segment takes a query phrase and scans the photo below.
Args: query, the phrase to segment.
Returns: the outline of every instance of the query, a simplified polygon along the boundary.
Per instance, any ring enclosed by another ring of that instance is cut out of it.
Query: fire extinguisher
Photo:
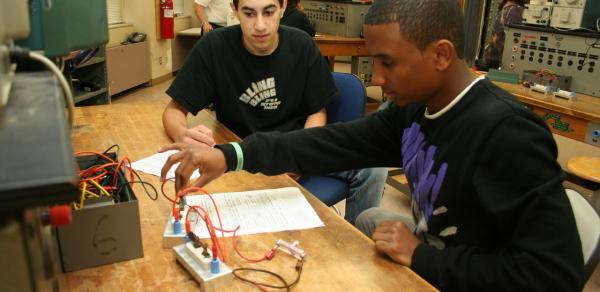
[[[160,9],[161,33],[161,37],[165,39],[174,39],[174,15],[173,4],[172,0],[161,0]]]

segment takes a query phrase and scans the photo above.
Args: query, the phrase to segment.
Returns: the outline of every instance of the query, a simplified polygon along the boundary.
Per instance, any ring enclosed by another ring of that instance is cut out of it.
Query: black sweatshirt
[[[394,106],[361,120],[284,133],[258,133],[248,137],[240,144],[243,151],[245,170],[254,173],[261,172],[269,175],[292,172],[304,175],[324,174],[341,170],[384,166],[404,168],[410,184],[414,218],[417,225],[415,233],[425,240],[413,253],[411,268],[430,283],[445,291],[577,291],[583,287],[583,256],[573,214],[562,185],[564,174],[556,161],[557,147],[546,124],[517,101],[515,97],[485,79],[477,82],[456,105],[437,119],[425,118],[425,105],[417,104],[402,108]],[[219,145],[225,154],[229,169],[235,169],[237,161],[232,145]],[[433,242],[442,243],[434,247]]]
[[[315,29],[304,12],[300,11],[293,5],[288,5],[281,20],[280,24],[288,26],[297,28],[302,30],[309,34],[313,38],[316,32]]]

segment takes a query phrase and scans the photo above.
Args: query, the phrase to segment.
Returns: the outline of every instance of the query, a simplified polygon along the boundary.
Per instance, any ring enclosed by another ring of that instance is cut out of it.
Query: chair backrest
[[[581,241],[584,260],[584,281],[586,282],[594,271],[600,259],[600,250],[599,246],[600,236],[600,218],[598,214],[591,205],[581,194],[574,190],[570,189],[566,189],[566,194],[570,201],[575,218],[578,231]]]
[[[328,120],[327,123],[345,122],[360,118],[363,116],[365,106],[366,94],[365,88],[361,80],[355,75],[347,73],[332,72],[335,83],[339,93],[335,100],[326,107]]]

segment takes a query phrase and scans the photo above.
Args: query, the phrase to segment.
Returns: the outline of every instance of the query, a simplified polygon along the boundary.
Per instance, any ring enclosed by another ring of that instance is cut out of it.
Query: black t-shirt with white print
[[[279,44],[275,51],[267,56],[256,56],[247,51],[242,42],[242,32],[240,26],[236,25],[211,32],[202,37],[194,47],[167,92],[174,100],[193,114],[214,103],[217,115],[217,119],[239,136],[244,137],[254,132],[269,131],[278,131],[285,132],[302,128],[308,115],[315,113],[332,101],[337,92],[328,66],[311,37],[298,29],[281,26],[279,30]]]

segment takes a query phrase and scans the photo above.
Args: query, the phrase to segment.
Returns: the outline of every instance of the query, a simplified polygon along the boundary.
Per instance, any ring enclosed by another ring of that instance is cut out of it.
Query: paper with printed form
[[[306,229],[325,226],[299,189],[294,187],[274,189],[240,192],[211,194],[219,210],[224,230],[232,230],[240,226],[235,235],[254,234],[259,233]],[[214,225],[218,227],[219,223],[212,203],[207,195],[186,196],[186,204],[190,206],[200,206],[207,211]],[[208,238],[209,236],[206,225],[202,219],[194,215],[192,222],[195,226],[194,233],[201,238]],[[232,233],[225,233],[225,236],[232,236]],[[217,231],[218,236],[221,233]]]
[[[169,156],[178,152],[177,150],[170,150],[162,153],[158,153],[134,162],[131,165],[134,170],[140,171],[160,177],[161,171]],[[180,163],[175,163],[168,172],[167,178],[175,178],[175,170]],[[197,179],[200,175],[198,171],[194,171],[190,179]]]

